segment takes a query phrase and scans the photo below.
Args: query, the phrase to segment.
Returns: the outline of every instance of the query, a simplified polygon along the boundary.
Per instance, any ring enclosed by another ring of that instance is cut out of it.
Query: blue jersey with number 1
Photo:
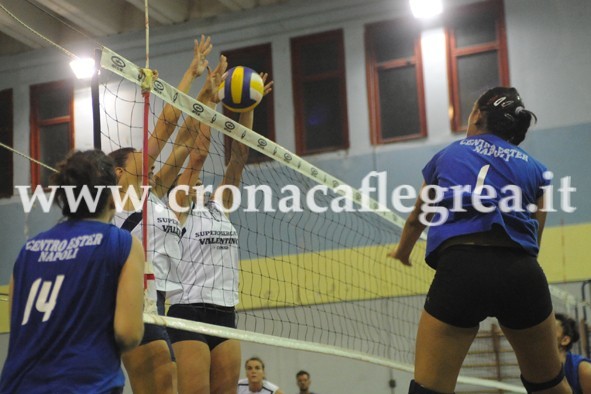
[[[428,234],[426,260],[431,266],[435,266],[435,250],[446,240],[456,236],[489,231],[496,225],[501,227],[513,241],[519,245],[529,254],[537,256],[539,249],[537,236],[538,224],[529,209],[534,209],[538,199],[543,195],[543,186],[547,186],[549,182],[544,175],[546,167],[520,148],[492,134],[485,134],[466,138],[453,143],[437,153],[423,169],[423,176],[427,185],[437,185],[443,192],[437,208],[446,211],[449,215],[442,225],[430,226]],[[485,208],[491,212],[484,212],[478,204],[479,200]],[[442,218],[436,214],[432,222]],[[478,195],[483,198],[475,200]]]
[[[110,224],[88,220],[68,220],[26,242],[19,255],[13,270],[14,286],[8,354],[0,380],[0,393],[98,393],[109,392],[124,385],[124,377],[121,369],[119,352],[114,337],[114,314],[119,276],[131,250],[132,239],[130,234]]]

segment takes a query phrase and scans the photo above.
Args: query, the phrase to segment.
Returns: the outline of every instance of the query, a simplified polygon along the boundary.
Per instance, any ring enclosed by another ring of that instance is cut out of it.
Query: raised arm
[[[175,130],[181,111],[177,109],[167,102],[160,114],[158,120],[154,129],[148,140],[148,155],[149,159],[148,168],[151,168],[167,142]],[[189,92],[192,82],[204,72],[208,64],[206,57],[211,52],[212,48],[210,37],[205,37],[202,35],[200,40],[195,40],[193,58],[182,79],[178,86],[179,90],[185,93]]]
[[[143,318],[143,311],[144,291],[143,287],[144,279],[144,264],[145,258],[143,248],[138,238],[132,237],[132,244],[130,253],[121,271],[117,290],[116,303],[114,318],[114,329],[116,342],[122,352],[130,350],[136,347],[140,342],[143,336],[144,329]]]
[[[390,252],[387,256],[398,260],[404,264],[404,265],[411,266],[410,255],[416,243],[427,226],[419,219],[422,212],[422,207],[424,203],[421,197],[426,184],[424,182],[421,188],[421,192],[417,198],[413,210],[410,214],[405,223],[400,240],[396,248]],[[426,219],[430,220],[432,218],[429,217]]]
[[[189,155],[189,162],[187,166],[179,176],[177,182],[178,185],[185,185],[192,189],[198,182],[201,170],[209,154],[211,138],[211,128],[192,117],[188,117],[181,130],[184,134],[183,140],[186,148],[182,153],[183,157],[183,162]],[[227,68],[227,62],[226,57],[222,55],[219,62],[214,71],[208,73],[208,78],[197,98],[201,102],[214,109],[219,101],[217,94],[217,87],[220,85]],[[185,208],[189,207],[191,195],[183,193],[179,191],[173,196],[177,206]],[[186,218],[187,212],[176,212],[182,223]]]
[[[203,124],[191,116],[187,116],[182,126],[180,127],[174,142],[172,151],[158,173],[156,174],[155,179],[156,188],[155,192],[160,198],[168,191],[173,184],[186,160],[187,156],[196,149],[205,155],[202,161],[191,161],[187,168],[198,174],[201,169],[209,150],[210,136],[210,126]],[[214,109],[218,101],[216,91],[217,86],[221,83],[221,79],[227,68],[227,64],[226,57],[222,55],[218,64],[213,71],[208,71],[208,77],[196,99]],[[177,181],[179,185],[194,185],[194,181],[190,184],[191,180],[181,174],[181,176]]]
[[[236,140],[232,139],[231,144],[229,164],[226,169],[222,182],[220,186],[230,185],[237,187],[239,186],[242,174],[248,158],[249,148]],[[233,193],[228,188],[224,188],[219,196],[219,187],[214,194],[214,199],[221,201],[225,209],[230,209],[233,203]],[[254,109],[240,114],[239,123],[248,128],[252,129],[254,118]],[[264,97],[272,91],[273,80],[267,83],[268,73],[260,73],[264,84]]]

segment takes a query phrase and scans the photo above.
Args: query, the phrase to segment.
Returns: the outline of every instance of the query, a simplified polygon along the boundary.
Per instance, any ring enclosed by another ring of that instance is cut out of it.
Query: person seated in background
[[[591,359],[582,356],[571,352],[573,344],[579,340],[580,336],[577,328],[577,324],[575,320],[561,313],[555,313],[557,329],[557,339],[560,356],[563,363],[567,380],[572,389],[574,394],[584,394],[591,393]]]
[[[299,388],[299,394],[316,394],[312,392],[309,390],[311,383],[310,375],[307,371],[303,370],[300,370],[296,375],[296,382]]]
[[[266,380],[265,373],[265,366],[263,361],[258,357],[254,356],[245,361],[246,374],[247,378],[241,379],[238,382],[238,387],[237,394],[254,394],[258,393],[265,394],[284,394],[284,392],[276,385]]]

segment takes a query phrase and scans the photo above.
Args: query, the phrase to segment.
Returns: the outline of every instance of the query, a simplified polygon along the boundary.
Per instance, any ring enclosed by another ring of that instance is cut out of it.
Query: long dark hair
[[[519,145],[525,138],[527,132],[533,120],[537,121],[536,115],[532,112],[524,108],[524,104],[519,94],[515,88],[509,87],[495,87],[485,92],[477,101],[477,106],[483,115],[483,121],[477,125],[515,145]]]
[[[77,219],[92,218],[100,215],[104,210],[109,200],[110,192],[108,189],[99,189],[98,186],[115,186],[117,183],[115,172],[115,168],[113,160],[100,150],[89,150],[85,151],[73,151],[62,161],[57,166],[58,172],[52,175],[50,179],[51,185],[62,186],[73,186],[73,194],[76,199],[80,199],[80,194],[85,186],[88,188],[93,201],[96,200],[98,194],[98,202],[95,210],[91,210],[83,198],[77,208],[74,211],[68,202],[66,193],[64,188],[60,187],[56,190],[55,196],[57,205],[62,209],[62,214],[66,217],[72,219]]]

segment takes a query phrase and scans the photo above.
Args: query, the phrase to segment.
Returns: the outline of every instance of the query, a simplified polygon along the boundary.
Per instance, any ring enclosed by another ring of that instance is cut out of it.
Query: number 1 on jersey
[[[477,180],[474,191],[474,194],[481,194],[484,185],[484,181],[488,172],[490,165],[488,164],[482,167],[479,172],[477,178]]]
[[[34,281],[31,287],[27,301],[23,318],[21,325],[27,324],[34,304],[36,309],[40,312],[44,313],[42,321],[43,322],[47,321],[50,317],[53,310],[56,304],[57,297],[63,281],[65,277],[64,275],[58,275],[52,288],[52,281],[43,281],[41,286],[42,279],[40,278]],[[51,289],[51,295],[49,293]],[[41,287],[39,292],[40,285]]]

